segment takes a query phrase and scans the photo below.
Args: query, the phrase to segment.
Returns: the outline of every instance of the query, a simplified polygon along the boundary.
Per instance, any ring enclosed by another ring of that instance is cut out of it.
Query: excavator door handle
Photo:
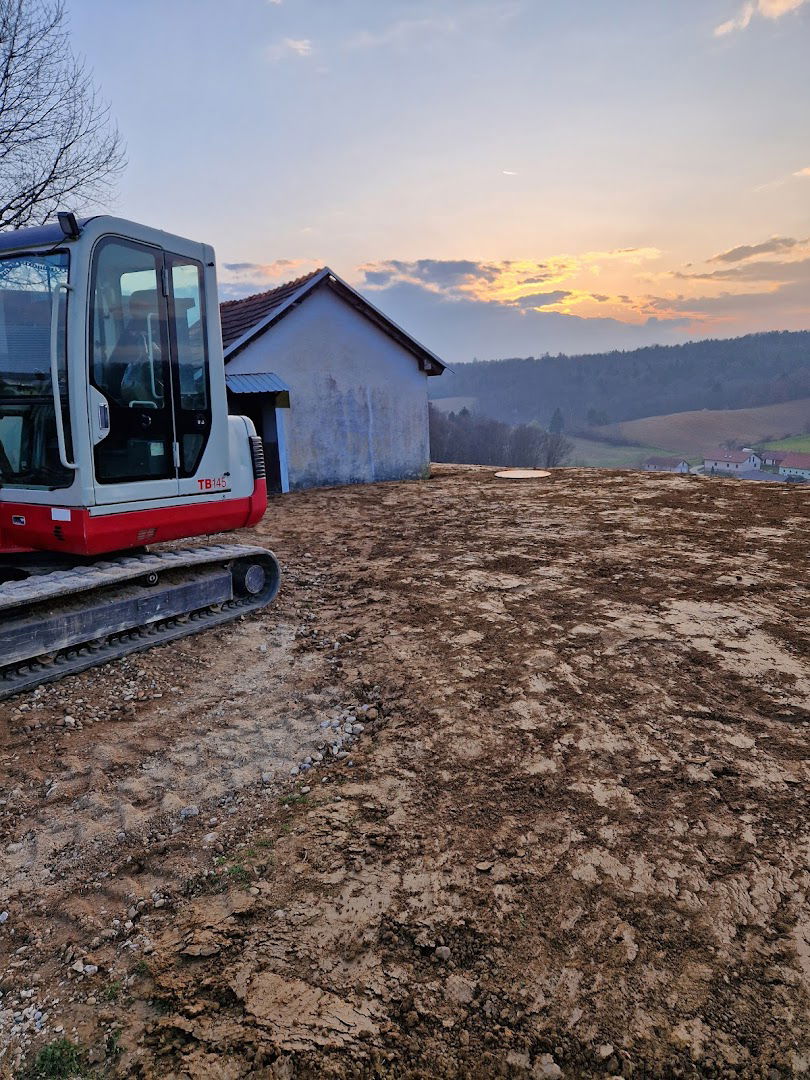
[[[94,445],[98,444],[109,435],[111,427],[111,419],[110,408],[106,397],[90,384],[89,389],[89,398],[91,425],[91,432]]]

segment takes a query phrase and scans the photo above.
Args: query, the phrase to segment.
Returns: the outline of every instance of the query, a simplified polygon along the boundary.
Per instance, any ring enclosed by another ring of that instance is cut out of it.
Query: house
[[[785,477],[795,477],[806,480],[810,480],[810,453],[792,451],[786,453],[779,466],[779,475]]]
[[[658,456],[649,456],[642,464],[643,471],[655,471],[679,473],[688,473],[690,469],[688,462],[684,459],[676,457]]]
[[[763,468],[778,468],[788,451],[764,450],[759,452],[762,462]]]
[[[731,475],[762,468],[762,459],[756,452],[749,448],[737,451],[721,449],[713,450],[704,455],[703,469],[705,473],[722,473]]]
[[[230,411],[251,417],[264,441],[270,490],[281,491],[310,487],[413,478],[426,475],[429,465],[427,378],[443,374],[444,363],[326,267],[268,291],[220,305]]]

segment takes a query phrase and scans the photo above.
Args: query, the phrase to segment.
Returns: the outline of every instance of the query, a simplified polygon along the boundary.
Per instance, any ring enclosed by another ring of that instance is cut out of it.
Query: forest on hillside
[[[432,400],[448,397],[472,397],[477,399],[476,412],[512,425],[535,422],[547,427],[558,409],[567,430],[689,410],[706,409],[737,409],[810,397],[810,331],[788,332],[777,331],[730,339],[712,339],[671,346],[654,346],[633,350],[574,356],[563,355],[508,359],[460,364],[439,379],[429,380]]]

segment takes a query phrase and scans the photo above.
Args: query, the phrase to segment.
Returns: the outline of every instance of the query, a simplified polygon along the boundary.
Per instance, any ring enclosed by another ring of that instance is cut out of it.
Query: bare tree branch
[[[68,41],[63,0],[0,0],[0,229],[40,223],[52,217],[58,208],[77,210],[108,195],[125,163],[123,143],[85,65],[73,56]]]

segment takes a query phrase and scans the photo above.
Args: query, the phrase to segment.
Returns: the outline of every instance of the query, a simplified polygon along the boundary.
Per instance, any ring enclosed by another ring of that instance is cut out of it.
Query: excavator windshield
[[[62,464],[59,447],[55,400],[60,399],[66,453],[71,455],[65,339],[66,287],[70,258],[66,251],[43,254],[18,254],[0,259],[0,487],[52,489],[70,486],[74,473]],[[55,362],[56,387],[52,375],[52,358]]]

